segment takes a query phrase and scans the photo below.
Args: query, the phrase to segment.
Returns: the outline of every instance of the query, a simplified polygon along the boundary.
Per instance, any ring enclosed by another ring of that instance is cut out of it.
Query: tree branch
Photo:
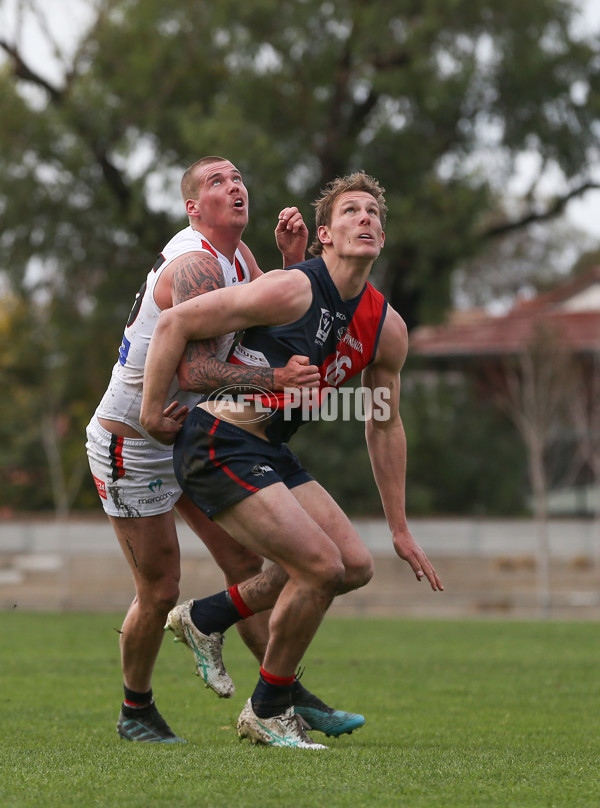
[[[14,76],[34,84],[48,92],[54,104],[62,104],[64,100],[65,91],[58,88],[52,85],[44,78],[30,67],[23,59],[16,46],[10,44],[5,40],[0,37],[0,47],[9,57],[13,67],[13,72]]]
[[[480,233],[480,239],[485,240],[496,237],[505,235],[510,232],[520,229],[530,224],[537,222],[546,221],[553,218],[562,212],[570,200],[592,189],[596,189],[600,188],[600,184],[591,181],[587,181],[565,194],[556,198],[552,204],[543,213],[536,213],[532,211],[523,217],[497,225],[491,226]]]
[[[399,51],[398,52],[385,56],[381,54],[377,54],[373,60],[373,65],[378,71],[382,71],[401,67],[405,67],[413,61],[407,52]]]
[[[97,161],[106,182],[113,192],[121,207],[125,210],[132,194],[125,180],[123,175],[110,159],[107,149],[99,143],[98,138],[85,122],[85,116],[81,116],[76,124],[79,134],[88,145]],[[9,57],[12,64],[13,74],[16,78],[29,82],[45,90],[49,95],[51,104],[61,108],[64,104],[68,96],[69,83],[61,88],[55,87],[25,62],[16,45],[12,45],[0,37],[0,47]],[[67,74],[72,78],[75,74],[71,73]]]

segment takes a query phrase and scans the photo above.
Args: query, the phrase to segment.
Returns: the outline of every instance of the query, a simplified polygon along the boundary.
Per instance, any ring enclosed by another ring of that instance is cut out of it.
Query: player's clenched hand
[[[146,418],[141,421],[142,425],[151,436],[163,444],[169,445],[174,443],[178,433],[190,410],[185,405],[179,406],[179,401],[174,401],[163,411],[162,415],[155,419]]]
[[[310,364],[309,358],[305,356],[293,355],[284,367],[275,369],[274,375],[275,389],[280,390],[287,388],[314,388],[319,386],[320,382],[320,377],[318,367]]]
[[[284,267],[304,260],[308,239],[308,230],[301,214],[297,207],[286,207],[279,213],[278,222],[274,232],[277,245],[284,258]]]
[[[394,548],[399,557],[406,561],[410,566],[415,574],[416,578],[420,581],[424,576],[428,579],[433,590],[443,591],[443,585],[439,577],[422,549],[415,541],[407,528],[405,531],[399,531],[393,535],[393,540]]]

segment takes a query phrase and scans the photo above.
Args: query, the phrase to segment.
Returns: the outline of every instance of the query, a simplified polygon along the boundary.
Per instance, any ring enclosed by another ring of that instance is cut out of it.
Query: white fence
[[[348,615],[405,614],[451,616],[491,615],[536,616],[549,616],[600,619],[600,531],[596,522],[581,520],[552,520],[549,526],[550,562],[547,580],[541,581],[535,522],[527,520],[412,519],[409,526],[418,542],[424,547],[444,581],[446,592],[433,594],[427,586],[417,585],[409,569],[394,554],[387,525],[381,520],[355,520],[356,527],[375,558],[375,578],[369,586],[338,599],[331,609]],[[0,522],[0,609],[62,610],[126,609],[133,594],[132,579],[108,520],[101,515],[97,518],[73,518],[67,521],[21,520]],[[201,541],[180,521],[179,528],[182,557],[182,599],[208,594],[222,584],[222,577]]]
[[[429,554],[437,556],[478,556],[483,557],[536,555],[536,526],[532,520],[483,520],[442,518],[409,520],[411,530],[415,538]],[[0,554],[27,554],[120,555],[120,549],[107,519],[83,519],[74,517],[67,521],[20,520],[0,522]],[[600,525],[592,520],[556,519],[549,523],[550,554],[553,558],[562,559],[585,557],[600,561]],[[382,556],[393,554],[389,531],[384,520],[354,520],[355,526],[374,555]],[[204,546],[183,522],[179,522],[178,532],[183,553],[200,557],[209,555]]]

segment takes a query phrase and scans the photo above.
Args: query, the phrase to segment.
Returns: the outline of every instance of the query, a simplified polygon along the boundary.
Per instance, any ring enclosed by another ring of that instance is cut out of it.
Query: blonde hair
[[[181,191],[184,203],[189,199],[195,198],[198,190],[198,181],[196,177],[197,169],[210,164],[220,162],[227,162],[227,158],[216,156],[208,156],[200,159],[187,168],[183,175],[181,182]]]
[[[313,203],[315,210],[315,222],[317,230],[322,226],[330,226],[332,214],[335,203],[339,196],[345,193],[359,191],[367,193],[373,196],[378,204],[382,226],[384,229],[386,223],[387,209],[384,196],[385,189],[381,186],[377,180],[361,171],[353,173],[344,177],[339,177],[329,182],[322,191],[320,195]],[[320,256],[324,249],[317,233],[309,249],[310,253],[315,256]]]

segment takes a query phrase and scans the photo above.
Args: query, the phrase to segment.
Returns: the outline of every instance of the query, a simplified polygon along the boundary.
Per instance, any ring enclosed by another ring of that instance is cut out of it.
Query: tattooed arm
[[[233,386],[243,389],[253,385],[273,390],[281,390],[287,387],[311,387],[319,384],[318,368],[309,364],[307,357],[293,356],[284,368],[258,368],[233,365],[216,358],[218,339],[189,342],[177,370],[179,384],[182,390],[208,393],[226,386]],[[206,252],[192,252],[184,255],[174,261],[171,282],[172,301],[174,305],[204,293],[225,286],[219,260]]]

